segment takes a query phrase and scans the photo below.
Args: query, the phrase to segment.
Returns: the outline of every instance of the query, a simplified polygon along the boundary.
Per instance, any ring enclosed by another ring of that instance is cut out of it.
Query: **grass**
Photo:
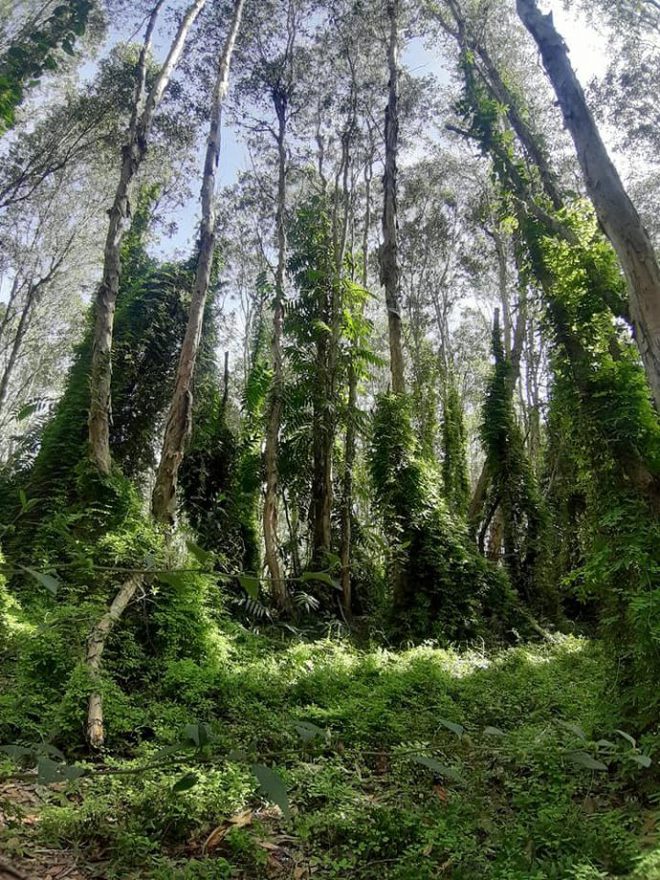
[[[524,645],[491,654],[423,646],[401,651],[358,648],[343,639],[279,640],[250,633],[233,624],[214,631],[207,661],[174,660],[129,709],[136,728],[132,738],[120,732],[129,726],[119,718],[103,766],[122,773],[99,773],[39,790],[40,805],[27,811],[5,797],[6,824],[0,844],[8,854],[30,853],[40,847],[62,848],[76,857],[84,876],[121,880],[203,880],[274,877],[373,880],[541,880],[625,877],[647,880],[660,877],[653,778],[656,764],[644,767],[655,742],[632,743],[618,732],[612,686],[615,675],[596,642],[560,636],[552,644]],[[255,762],[275,769],[287,789],[291,815],[285,816],[264,797],[250,766]],[[181,750],[182,730],[201,723],[208,726],[210,743],[195,749]],[[189,773],[197,776],[195,786],[176,792],[175,784]],[[162,765],[142,772],[126,773],[154,762]],[[5,763],[6,775],[17,769]]]

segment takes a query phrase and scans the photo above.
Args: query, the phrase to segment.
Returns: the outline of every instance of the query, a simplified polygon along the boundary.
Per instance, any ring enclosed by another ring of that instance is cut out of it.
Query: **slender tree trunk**
[[[537,43],[547,73],[553,85],[567,127],[573,138],[588,192],[600,221],[618,256],[629,286],[630,310],[635,336],[656,406],[660,412],[660,267],[649,236],[608,154],[577,78],[569,61],[566,45],[554,27],[552,15],[542,15],[534,0],[517,0],[517,9],[521,19]]]
[[[286,610],[289,604],[288,595],[281,568],[278,544],[278,500],[277,496],[279,477],[277,460],[282,406],[283,365],[282,342],[284,311],[284,291],[286,256],[286,231],[285,222],[286,200],[286,156],[287,94],[280,90],[274,90],[273,99],[278,122],[277,144],[278,156],[278,188],[276,222],[276,232],[278,256],[275,278],[275,295],[273,307],[273,329],[271,347],[271,355],[273,374],[268,407],[264,454],[265,480],[265,490],[263,512],[263,526],[266,564],[269,572],[274,603],[281,610]]]
[[[391,380],[393,394],[404,394],[405,387],[400,304],[400,271],[398,257],[397,188],[398,120],[398,30],[399,0],[388,0],[387,10],[390,26],[388,46],[388,68],[389,72],[388,99],[385,117],[385,167],[383,180],[384,202],[382,222],[383,240],[380,255],[380,280],[385,289],[385,293],[388,316]]]
[[[108,636],[132,600],[142,581],[142,575],[133,575],[124,582],[114,598],[107,612],[96,622],[89,636],[85,658],[85,664],[92,682],[96,682],[99,677],[101,662]],[[99,749],[103,746],[105,739],[102,696],[99,690],[94,690],[90,695],[88,703],[87,728],[87,738],[92,748]]]
[[[28,322],[34,301],[36,288],[31,284],[28,289],[18,325],[11,346],[6,364],[0,380],[0,415],[5,406],[9,385],[28,326]]]
[[[230,66],[242,15],[245,0],[236,0],[230,26],[219,61],[210,114],[210,122],[201,190],[202,219],[195,282],[186,329],[176,373],[174,390],[167,419],[161,454],[152,497],[152,510],[156,521],[167,524],[174,524],[176,509],[176,493],[179,468],[185,452],[185,444],[190,432],[192,412],[192,383],[202,330],[204,312],[210,280],[216,237],[216,219],[214,200],[221,141],[221,116],[223,103],[227,92]]]
[[[154,116],[180,57],[187,37],[206,0],[194,0],[183,18],[154,84],[145,101],[146,75],[153,34],[159,14],[165,0],[158,0],[150,15],[138,64],[132,112],[125,143],[122,149],[122,164],[112,207],[109,211],[109,225],[105,243],[102,279],[96,294],[90,382],[90,405],[88,421],[89,450],[90,458],[102,474],[110,474],[111,458],[109,443],[111,412],[111,356],[115,311],[121,275],[121,248],[130,216],[130,188],[146,152]]]
[[[353,490],[353,470],[356,452],[356,432],[355,417],[357,406],[358,377],[354,361],[356,352],[352,351],[351,362],[349,367],[348,402],[348,413],[345,440],[344,463],[340,520],[340,578],[342,593],[342,607],[347,620],[351,620],[353,603],[351,569]],[[371,156],[365,166],[364,176],[365,182],[365,216],[362,247],[363,258],[362,277],[362,286],[366,289],[368,282],[369,235],[371,224],[371,195],[372,163]]]

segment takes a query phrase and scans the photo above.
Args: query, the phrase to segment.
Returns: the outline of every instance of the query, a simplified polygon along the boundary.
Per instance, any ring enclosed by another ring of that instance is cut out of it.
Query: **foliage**
[[[56,71],[61,61],[60,51],[73,56],[76,38],[84,34],[91,11],[94,7],[93,0],[67,0],[55,7],[49,16],[37,26],[22,33],[0,58],[0,134],[13,126],[16,109],[23,99],[26,86],[31,85],[47,71]]]
[[[410,417],[408,399],[390,394],[380,398],[375,415],[371,448],[371,471],[378,503],[393,550],[391,572],[394,594],[394,605],[402,636],[407,632],[417,637],[427,634],[430,625],[446,638],[466,638],[481,634],[484,621],[497,617],[500,630],[512,613],[512,600],[506,579],[479,556],[468,536],[465,523],[449,513],[439,493],[437,474],[419,455]]]

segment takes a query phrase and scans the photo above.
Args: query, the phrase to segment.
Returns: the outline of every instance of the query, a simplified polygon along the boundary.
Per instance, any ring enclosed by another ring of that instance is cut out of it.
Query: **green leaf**
[[[255,763],[252,767],[252,771],[258,781],[260,791],[264,797],[279,806],[285,819],[290,817],[290,811],[287,791],[283,781],[279,774],[267,766]]]
[[[8,745],[0,746],[0,751],[6,754],[15,760],[24,757],[34,754],[34,748],[29,748],[14,744],[10,744]]]
[[[616,729],[614,732],[618,734],[623,738],[629,742],[634,749],[636,746],[636,741],[631,735],[620,729]]]
[[[49,758],[44,756],[39,758],[37,764],[37,783],[46,785],[66,780],[73,780],[82,776],[86,772],[83,768],[73,765],[68,765],[56,762]]]
[[[341,590],[341,584],[327,572],[304,571],[301,576],[301,582],[318,581],[336,589]]]
[[[192,742],[196,747],[203,747],[211,741],[211,736],[208,724],[203,722],[201,723],[190,723],[185,725],[184,730],[184,735],[187,740]]]
[[[199,781],[199,778],[197,774],[189,772],[175,782],[172,787],[172,792],[182,792],[191,789],[197,785]]]
[[[412,756],[411,760],[430,769],[439,775],[445,778],[457,781],[461,781],[463,776],[455,769],[441,763],[433,758],[420,755]]]
[[[37,403],[31,403],[25,405],[21,407],[16,415],[16,421],[22,421],[26,419],[35,412],[37,411],[39,404]]]
[[[439,718],[438,720],[440,724],[460,737],[464,734],[465,728],[461,724],[453,722],[447,719]]]
[[[54,596],[56,595],[61,585],[61,583],[58,578],[52,575],[40,572],[32,568],[25,566],[21,567],[43,586]]]
[[[310,741],[316,737],[325,737],[325,731],[321,728],[311,722],[303,722],[296,723],[295,728],[298,733],[305,743],[306,742]]]
[[[607,765],[585,752],[581,751],[571,752],[570,757],[573,762],[588,769],[605,771],[608,769]]]
[[[46,785],[58,781],[59,777],[59,765],[54,761],[47,757],[42,757],[38,759],[37,768],[37,783]]]
[[[642,767],[647,768],[651,766],[652,762],[651,758],[649,756],[641,754],[634,754],[636,755],[631,755],[631,759]]]
[[[493,736],[502,737],[506,736],[505,732],[499,728],[494,726],[485,726],[483,733],[488,736]]]
[[[566,730],[574,734],[583,740],[587,741],[587,736],[583,729],[579,725],[561,720],[560,719],[557,723]]]
[[[189,551],[200,564],[204,568],[213,568],[215,561],[215,554],[212,552],[204,549],[192,541],[186,541],[186,545]]]
[[[182,589],[186,586],[187,578],[187,573],[182,572],[170,571],[166,572],[158,572],[157,576],[158,580],[177,589]]]
[[[259,578],[253,575],[242,574],[238,576],[239,583],[249,597],[255,600],[258,600],[260,589],[260,582]]]

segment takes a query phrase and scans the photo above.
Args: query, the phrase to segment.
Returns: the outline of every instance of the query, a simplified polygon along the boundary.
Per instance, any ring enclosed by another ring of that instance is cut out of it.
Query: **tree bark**
[[[103,654],[108,636],[128,606],[142,582],[142,575],[135,574],[131,576],[124,582],[114,598],[108,610],[95,624],[89,636],[85,658],[85,664],[93,682],[98,679]],[[92,748],[97,750],[103,747],[105,739],[102,696],[99,690],[95,690],[90,695],[88,705],[87,728],[87,738]]]
[[[382,220],[383,242],[380,253],[380,282],[384,286],[388,318],[391,379],[393,394],[404,394],[405,387],[400,304],[400,271],[398,257],[397,191],[398,113],[398,30],[399,0],[388,0],[387,10],[390,26],[388,45],[388,69],[389,73],[388,100],[385,116],[385,166],[383,179],[384,203]]]
[[[275,296],[273,306],[273,329],[271,345],[271,355],[273,375],[269,398],[264,452],[265,488],[263,511],[263,526],[266,564],[270,575],[272,598],[277,608],[283,612],[289,605],[288,593],[283,577],[278,548],[278,488],[279,476],[277,459],[282,408],[283,364],[282,342],[284,311],[284,294],[286,255],[286,231],[285,222],[286,200],[286,173],[287,169],[286,146],[287,112],[288,98],[285,90],[275,88],[272,95],[278,122],[277,140],[278,162],[278,185],[276,223],[276,234],[278,257],[275,278]]]
[[[542,15],[534,0],[517,0],[517,9],[520,17],[538,45],[545,69],[553,85],[566,125],[572,136],[588,192],[600,221],[617,254],[629,286],[630,312],[636,340],[656,406],[660,412],[660,267],[649,236],[608,154],[577,78],[569,61],[567,47],[555,28],[551,15]]]
[[[340,579],[342,594],[342,607],[346,621],[351,619],[353,602],[351,568],[352,533],[353,484],[353,470],[356,452],[356,432],[355,417],[357,406],[358,376],[352,360],[349,369],[348,398],[348,412],[346,429],[340,519]],[[365,189],[365,215],[362,248],[363,259],[362,272],[362,285],[366,290],[368,283],[369,234],[371,225],[371,206],[372,154],[364,169]],[[357,344],[353,343],[352,358],[356,357],[354,351]]]
[[[221,117],[223,103],[227,92],[230,66],[242,15],[245,0],[236,0],[229,29],[220,58],[213,93],[201,191],[202,219],[195,282],[186,329],[178,363],[173,394],[167,419],[161,454],[152,496],[152,511],[156,521],[171,525],[175,522],[178,472],[185,453],[185,445],[190,432],[192,409],[192,383],[202,330],[204,312],[210,280],[216,237],[216,217],[214,199],[221,142]]]
[[[121,273],[121,248],[130,215],[130,191],[133,180],[139,169],[146,152],[154,116],[180,57],[187,37],[206,0],[194,0],[182,20],[154,84],[145,100],[146,75],[153,34],[159,14],[165,0],[158,0],[150,15],[138,64],[132,111],[125,144],[122,149],[122,164],[113,203],[109,211],[109,225],[105,243],[102,279],[95,298],[95,313],[90,376],[90,406],[88,420],[89,457],[101,474],[108,475],[111,469],[111,456],[109,443],[111,412],[111,355],[115,312]]]

